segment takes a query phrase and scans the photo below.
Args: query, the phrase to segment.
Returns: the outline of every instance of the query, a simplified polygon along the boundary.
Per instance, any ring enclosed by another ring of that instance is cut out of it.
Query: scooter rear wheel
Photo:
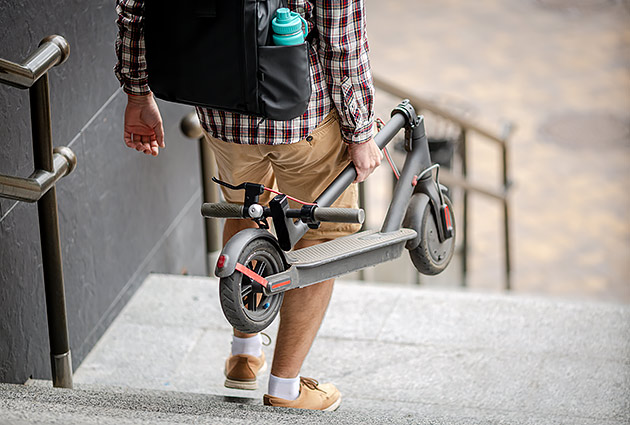
[[[262,331],[270,325],[279,312],[283,300],[284,292],[272,295],[265,295],[262,287],[259,283],[238,271],[234,271],[230,276],[220,279],[220,301],[225,317],[235,329],[245,333],[254,333]],[[238,262],[262,277],[278,273],[284,270],[284,263],[278,250],[270,241],[263,239],[255,239],[239,255]]]
[[[441,242],[440,242],[435,214],[430,202],[426,204],[418,228],[414,228],[420,236],[420,241],[417,247],[408,251],[413,264],[419,272],[425,275],[435,275],[441,273],[448,265],[453,257],[455,245],[455,219],[450,199],[445,195],[443,195],[445,203],[447,204],[453,228],[453,237]]]

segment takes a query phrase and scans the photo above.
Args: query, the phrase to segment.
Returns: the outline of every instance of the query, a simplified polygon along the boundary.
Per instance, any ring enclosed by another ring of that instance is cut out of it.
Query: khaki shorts
[[[215,155],[220,179],[234,185],[246,182],[259,183],[306,202],[313,202],[333,180],[349,163],[346,144],[342,141],[337,112],[333,110],[307,138],[296,143],[284,145],[247,145],[225,142],[205,134]],[[303,238],[309,240],[332,239],[354,233],[360,229],[360,224],[336,223],[322,223],[318,229],[310,229]],[[358,195],[356,184],[352,184],[332,206],[339,207],[358,208]],[[244,190],[235,191],[221,186],[226,202],[243,204]],[[267,205],[275,194],[265,191],[259,200],[262,205]],[[290,201],[291,208],[300,208],[299,204]]]

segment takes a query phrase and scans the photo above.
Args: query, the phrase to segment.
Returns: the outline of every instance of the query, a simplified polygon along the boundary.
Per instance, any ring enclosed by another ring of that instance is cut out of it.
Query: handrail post
[[[62,36],[51,36],[43,39],[37,50],[20,65],[0,58],[0,82],[22,89],[29,89],[32,135],[35,171],[31,178],[25,179],[8,176],[0,176],[0,196],[30,202],[37,200],[48,327],[50,347],[53,387],[73,388],[71,355],[69,343],[64,283],[55,182],[61,177],[70,173],[76,165],[76,157],[69,148],[64,147],[56,149],[57,159],[61,158],[56,164],[53,150],[48,71],[53,66],[63,63],[69,55],[69,45]]]
[[[468,189],[463,187],[462,212],[462,226],[460,226],[462,235],[462,287],[467,287],[468,263],[468,204]],[[462,128],[461,134],[460,153],[462,164],[462,175],[465,180],[467,179],[468,171],[467,144],[467,132],[465,128]]]
[[[51,365],[54,387],[72,388],[72,369],[67,320],[64,282],[57,207],[56,189],[53,185],[37,203],[38,211],[46,301],[51,357]],[[48,72],[41,77],[29,88],[34,160],[35,168],[54,173],[52,133],[50,109]]]
[[[502,138],[504,141],[502,148],[503,185],[505,194],[503,201],[504,236],[505,260],[505,271],[506,275],[505,290],[511,290],[511,254],[510,245],[509,222],[510,212],[509,207],[508,196],[509,188],[511,183],[509,178],[508,163],[508,145],[507,141],[513,128],[512,124],[507,124],[504,128]]]

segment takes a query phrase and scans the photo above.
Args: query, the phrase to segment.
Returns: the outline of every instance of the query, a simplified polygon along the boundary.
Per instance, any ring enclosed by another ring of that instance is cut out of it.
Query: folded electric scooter
[[[452,258],[455,244],[455,223],[450,201],[446,195],[446,188],[439,184],[439,164],[432,165],[423,117],[418,115],[406,99],[392,111],[392,116],[374,138],[381,150],[404,128],[406,157],[403,168],[399,175],[392,162],[392,167],[398,179],[388,211],[380,230],[367,230],[317,245],[292,251],[293,247],[310,228],[317,228],[322,221],[362,223],[365,215],[362,209],[331,208],[330,206],[356,178],[356,171],[353,164],[348,165],[314,202],[299,209],[289,208],[288,195],[282,194],[275,196],[268,206],[259,205],[258,199],[265,189],[262,185],[248,182],[235,186],[213,179],[218,183],[237,190],[244,190],[244,204],[206,203],[202,205],[202,216],[217,218],[253,219],[259,227],[240,231],[227,242],[218,259],[215,272],[220,279],[220,300],[224,314],[233,327],[242,332],[251,333],[258,332],[269,326],[279,312],[285,292],[398,258],[406,247],[415,267],[421,274],[434,275],[444,270]],[[267,217],[272,219],[275,235],[270,232]]]

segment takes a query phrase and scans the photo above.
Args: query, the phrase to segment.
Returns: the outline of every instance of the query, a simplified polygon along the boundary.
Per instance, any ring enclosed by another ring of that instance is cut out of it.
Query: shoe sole
[[[341,395],[332,405],[325,409],[322,410],[325,411],[333,411],[337,410],[340,405],[341,401]]]
[[[252,381],[234,380],[226,377],[224,384],[225,387],[233,389],[246,390],[256,390],[258,387],[257,379],[251,380]],[[257,378],[262,373],[266,371],[267,367],[267,362],[265,362],[257,374]]]
[[[338,409],[341,403],[341,398],[342,400],[341,394],[340,397],[332,404],[328,407],[324,409],[319,410],[321,411],[334,411]],[[274,406],[271,404],[266,404],[266,402],[264,399],[263,403],[265,406],[276,407],[280,407],[298,409],[302,409],[309,410],[302,407],[292,406]]]

